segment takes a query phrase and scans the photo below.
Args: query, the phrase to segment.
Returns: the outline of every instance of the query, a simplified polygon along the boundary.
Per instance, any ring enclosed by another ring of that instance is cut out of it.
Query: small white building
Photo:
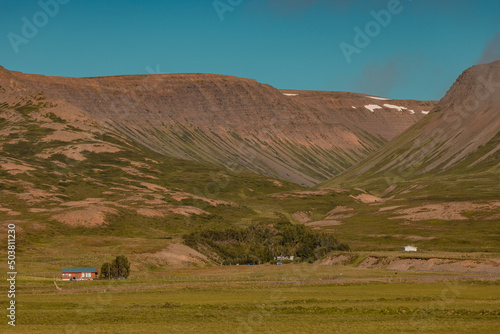
[[[417,251],[417,247],[408,245],[409,246],[406,246],[402,247],[401,251],[406,252],[415,252]]]
[[[294,256],[276,256],[275,255],[274,260],[279,261],[294,261]]]

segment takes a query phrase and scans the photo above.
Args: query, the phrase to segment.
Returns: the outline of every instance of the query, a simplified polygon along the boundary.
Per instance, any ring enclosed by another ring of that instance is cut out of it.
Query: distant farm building
[[[294,260],[294,256],[275,256],[274,259],[276,261],[292,261]]]
[[[405,246],[400,249],[404,252],[415,252],[417,251],[417,247],[413,246]]]
[[[66,268],[61,270],[61,280],[93,280],[93,279],[98,277],[98,272],[97,268]]]

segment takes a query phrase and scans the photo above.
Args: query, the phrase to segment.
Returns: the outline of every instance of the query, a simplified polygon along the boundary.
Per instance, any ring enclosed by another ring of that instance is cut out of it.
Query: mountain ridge
[[[323,184],[327,186],[337,183],[343,184],[349,180],[354,184],[367,184],[378,179],[397,179],[401,181],[416,179],[428,175],[460,174],[465,175],[477,173],[496,173],[500,164],[499,158],[500,118],[500,60],[492,63],[473,66],[462,73],[443,98],[425,118],[391,141],[363,162],[335,178]]]
[[[378,100],[363,94],[335,92],[300,91],[280,90],[253,80],[213,74],[164,74],[82,78],[52,77],[1,70],[0,84],[5,91],[0,93],[3,100],[15,104],[22,98],[30,101],[37,95],[53,105],[52,112],[65,119],[78,120],[101,125],[164,155],[234,168],[291,181],[306,186],[311,186],[344,170],[377,149],[384,143],[410,126],[423,116],[422,111],[431,109],[435,102]],[[378,105],[379,109],[373,112],[367,109],[366,105]],[[400,106],[407,109],[393,108]]]
[[[160,265],[147,259],[161,253],[170,259],[172,246],[183,242],[185,234],[203,230],[218,231],[261,224],[303,224],[315,230],[336,235],[354,250],[396,250],[405,242],[418,242],[419,248],[435,251],[498,251],[496,222],[500,214],[498,195],[498,141],[490,138],[445,173],[423,172],[425,165],[412,158],[420,146],[431,144],[422,159],[440,158],[440,149],[462,133],[450,127],[454,108],[462,104],[458,99],[474,95],[474,78],[467,75],[459,80],[470,84],[449,90],[455,97],[439,102],[398,101],[356,93],[280,90],[253,81],[206,76],[152,76],[91,79],[69,79],[29,75],[0,70],[0,216],[4,222],[16,224],[20,240],[38,264],[57,249],[64,251],[54,256],[50,271],[69,260],[80,261],[86,252],[95,252],[95,259],[116,253],[129,254],[140,269]],[[391,138],[395,138],[360,165],[334,179],[309,190],[283,178],[288,172],[294,181],[311,179],[312,172],[327,174],[322,168],[336,159],[339,172],[374,152]],[[496,95],[480,99],[481,111],[493,119]],[[432,131],[421,133],[436,123],[446,124],[442,146]],[[273,159],[281,162],[280,180],[267,175]],[[476,135],[495,122],[476,124],[471,123]],[[193,160],[213,153],[219,164]],[[175,150],[187,155],[190,160],[173,157]],[[228,158],[239,153],[239,164]],[[469,171],[461,168],[478,161]],[[342,156],[351,156],[351,161],[341,161]],[[369,166],[379,154],[381,159]],[[409,170],[400,170],[399,162]],[[260,121],[265,127],[255,128]]]

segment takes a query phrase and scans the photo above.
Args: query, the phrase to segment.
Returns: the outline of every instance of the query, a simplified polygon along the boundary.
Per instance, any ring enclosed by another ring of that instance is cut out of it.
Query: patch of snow
[[[415,111],[414,110],[410,110],[408,111],[412,114],[415,114]]]
[[[384,104],[385,107],[393,109],[397,109],[399,111],[408,110],[406,109],[408,108],[399,106],[388,104]]]
[[[369,105],[365,105],[365,108],[371,111],[371,112],[375,112],[373,111],[377,109],[381,109],[383,108],[377,105],[371,104]]]
[[[356,107],[354,106],[351,107],[354,109],[356,109]]]
[[[421,111],[421,113],[426,115],[427,114],[431,111]]]
[[[370,96],[366,96],[369,98],[377,100],[391,100],[387,98],[378,97]]]
[[[296,96],[300,94],[298,94],[284,93],[283,94],[283,95],[288,96]]]

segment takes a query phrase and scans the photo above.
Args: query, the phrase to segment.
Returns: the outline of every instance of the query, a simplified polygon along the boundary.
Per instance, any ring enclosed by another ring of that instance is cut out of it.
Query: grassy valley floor
[[[19,275],[18,282],[16,328],[7,328],[6,321],[1,324],[1,331],[7,333],[283,333],[496,333],[500,322],[500,298],[497,292],[500,287],[499,274],[407,272],[397,272],[382,268],[360,268],[353,265],[303,264],[213,267],[147,271],[135,273],[127,280],[103,280],[84,282],[55,282],[61,291],[54,286],[53,278]]]

